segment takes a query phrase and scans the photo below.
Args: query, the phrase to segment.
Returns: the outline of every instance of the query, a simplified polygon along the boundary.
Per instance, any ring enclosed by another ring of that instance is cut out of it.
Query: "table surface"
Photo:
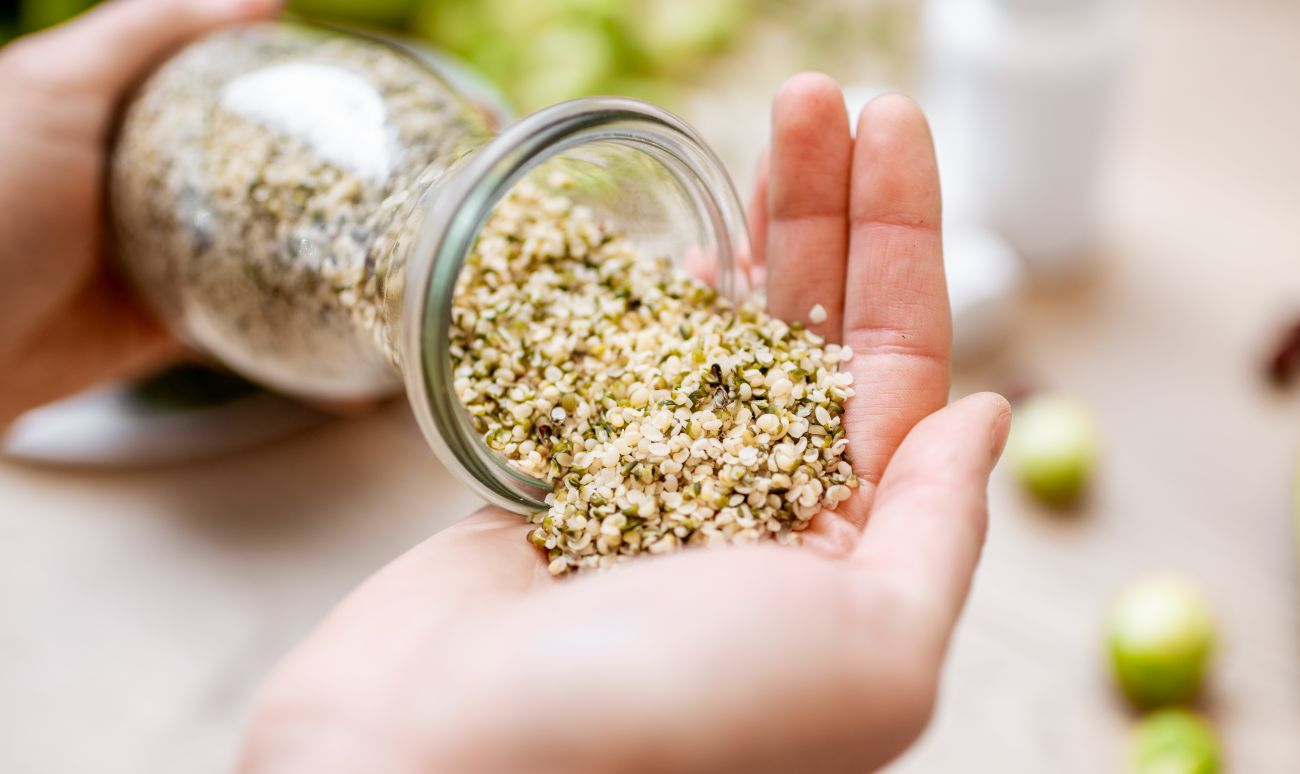
[[[991,534],[965,620],[958,632],[935,724],[891,772],[1090,772],[1119,770],[1131,715],[1114,693],[1101,656],[1101,621],[1110,596],[1132,578],[1159,568],[1182,571],[1206,587],[1222,621],[1223,645],[1204,708],[1224,733],[1231,771],[1259,774],[1300,771],[1300,610],[1292,507],[1300,394],[1277,393],[1262,383],[1259,366],[1276,326],[1300,308],[1300,23],[1300,5],[1282,0],[1221,4],[1203,0],[1152,2],[1146,43],[1134,72],[1132,99],[1106,178],[1096,272],[1071,289],[1035,289],[1018,304],[1019,324],[993,360],[957,375],[957,393],[1003,385],[1013,373],[1068,390],[1094,407],[1106,442],[1103,462],[1091,500],[1075,514],[1049,513],[1030,503],[1000,469],[991,488]],[[220,772],[229,768],[256,684],[266,671],[342,594],[384,561],[473,507],[476,500],[432,460],[404,407],[395,406],[363,419],[336,423],[257,451],[206,464],[126,473],[87,473],[0,463],[0,768],[7,772]],[[736,165],[764,140],[752,129],[736,134],[701,110],[700,124]],[[759,127],[774,82],[761,77],[727,106],[733,120]]]

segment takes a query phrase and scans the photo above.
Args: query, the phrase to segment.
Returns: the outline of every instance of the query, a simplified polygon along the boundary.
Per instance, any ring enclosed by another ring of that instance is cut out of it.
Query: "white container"
[[[1107,131],[1139,29],[1139,0],[930,0],[924,13],[922,99],[932,118],[944,181],[946,211],[956,219],[981,224],[999,233],[1024,259],[1032,275],[1057,280],[1074,275],[1084,266],[1094,212],[1095,189],[1104,155]]]

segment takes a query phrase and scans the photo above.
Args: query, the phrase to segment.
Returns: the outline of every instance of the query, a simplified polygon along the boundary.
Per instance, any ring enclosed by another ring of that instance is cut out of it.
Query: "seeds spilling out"
[[[857,485],[840,416],[852,392],[852,374],[838,371],[853,352],[767,314],[758,298],[735,305],[664,259],[639,255],[635,243],[559,192],[566,182],[553,177],[549,189],[521,184],[496,208],[461,274],[453,301],[451,345],[456,392],[488,446],[518,470],[553,485],[545,510],[534,514],[530,540],[547,551],[552,574],[603,567],[644,552],[667,553],[687,545],[774,540],[793,543],[815,514],[845,501]]]

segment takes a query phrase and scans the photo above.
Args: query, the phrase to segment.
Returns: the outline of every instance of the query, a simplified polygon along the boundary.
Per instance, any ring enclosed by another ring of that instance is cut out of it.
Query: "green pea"
[[[1152,714],[1135,729],[1130,752],[1132,774],[1217,774],[1220,770],[1221,753],[1218,741],[1211,727],[1195,713],[1181,709],[1165,709]]]
[[[1199,590],[1188,581],[1174,575],[1157,575],[1139,580],[1119,595],[1111,612],[1108,626],[1109,648],[1113,668],[1121,688],[1136,705],[1149,707],[1187,701],[1195,695],[1214,650],[1215,626],[1210,607]]]
[[[1032,398],[1016,410],[1008,451],[1009,458],[1019,479],[1030,492],[1046,502],[1055,505],[1067,505],[1079,498],[1086,488],[1096,466],[1097,442],[1093,421],[1086,409],[1068,398],[1053,393]]]

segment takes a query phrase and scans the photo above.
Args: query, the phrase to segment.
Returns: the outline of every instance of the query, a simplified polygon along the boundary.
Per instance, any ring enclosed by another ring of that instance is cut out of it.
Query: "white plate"
[[[327,422],[331,416],[273,394],[258,390],[229,401],[203,406],[183,407],[165,406],[142,400],[132,385],[116,382],[28,412],[15,421],[0,443],[0,452],[9,457],[37,463],[82,467],[109,468],[145,467],[196,461],[266,443]]]

